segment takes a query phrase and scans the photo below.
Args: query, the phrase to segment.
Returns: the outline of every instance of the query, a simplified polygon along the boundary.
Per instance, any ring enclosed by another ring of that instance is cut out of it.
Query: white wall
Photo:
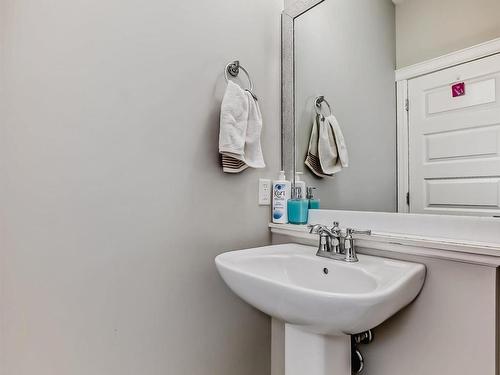
[[[5,375],[168,375],[246,375],[270,373],[270,319],[234,297],[217,275],[213,260],[220,251],[268,243],[268,208],[256,206],[258,176],[272,176],[279,167],[279,50],[281,1],[214,0],[209,2],[114,0],[52,0],[48,1],[4,0],[0,2],[1,69],[0,116],[0,215],[1,349],[0,374]],[[222,72],[225,63],[238,57],[253,75],[264,118],[263,145],[268,167],[264,172],[248,171],[239,176],[222,175],[217,150],[219,106],[224,87]]]
[[[500,24],[498,20],[500,13],[500,1],[496,0],[405,0],[396,6],[397,61],[398,68],[420,62],[496,38],[500,36]]]
[[[318,187],[317,195],[321,200],[323,208],[374,211],[396,211],[396,119],[394,75],[395,63],[395,41],[394,4],[389,0],[327,0],[295,20],[295,85],[297,157],[297,170],[304,171],[306,180],[312,185]],[[349,168],[343,170],[332,179],[317,179],[304,164],[314,116],[314,98],[318,95],[324,95],[328,100],[344,134],[349,154]]]

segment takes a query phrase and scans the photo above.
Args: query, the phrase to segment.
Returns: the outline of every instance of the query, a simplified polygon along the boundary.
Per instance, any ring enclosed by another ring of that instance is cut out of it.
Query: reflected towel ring
[[[228,73],[233,77],[237,77],[239,74],[240,69],[245,73],[248,79],[250,87],[249,87],[248,91],[253,94],[253,83],[249,74],[247,70],[242,66],[240,64],[238,60],[237,60],[225,66],[224,75],[227,83],[229,80]]]
[[[321,111],[322,107],[322,105],[324,102],[327,106],[329,110],[329,115],[333,115],[332,110],[330,105],[324,96],[318,96],[315,101],[315,107],[316,113],[322,117],[322,121],[324,121],[325,117]]]

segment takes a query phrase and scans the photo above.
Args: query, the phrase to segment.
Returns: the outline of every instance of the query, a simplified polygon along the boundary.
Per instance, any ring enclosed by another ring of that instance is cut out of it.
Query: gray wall
[[[500,37],[500,1],[496,0],[406,0],[396,6],[397,66],[402,67],[430,59],[499,37]]]
[[[307,183],[319,187],[317,196],[322,199],[322,208],[396,212],[396,122],[394,70],[395,66],[395,41],[394,4],[389,0],[327,0],[295,20],[296,127],[297,131],[297,170],[304,170]],[[317,179],[304,164],[314,113],[314,98],[318,95],[324,95],[328,99],[344,133],[349,153],[350,166],[339,173],[333,179]]]
[[[270,319],[234,297],[217,275],[213,257],[226,250],[268,244],[269,209],[257,207],[257,181],[260,176],[273,176],[279,167],[279,50],[281,1],[214,0],[209,2],[112,0],[37,1],[7,0],[0,2],[1,71],[0,114],[0,280],[1,284],[0,367],[1,375],[167,375],[246,375],[270,373]],[[225,63],[239,57],[253,76],[264,116],[263,146],[268,168],[263,171],[248,171],[238,176],[226,176],[220,170],[217,150],[219,106],[224,87],[222,72]]]

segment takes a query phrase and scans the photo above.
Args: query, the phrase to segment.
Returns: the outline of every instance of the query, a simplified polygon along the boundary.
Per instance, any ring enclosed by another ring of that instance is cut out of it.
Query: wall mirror
[[[308,185],[316,187],[316,196],[321,199],[321,208],[327,209],[484,216],[500,217],[500,42],[494,31],[478,40],[467,35],[468,24],[461,24],[460,32],[450,32],[445,15],[439,15],[437,2],[413,0],[298,0],[289,2],[282,17],[282,167],[290,177],[298,172]],[[443,35],[427,29],[427,34],[434,33],[435,44],[420,45],[418,41],[427,37],[418,29],[433,24]],[[424,12],[412,3],[428,4]],[[459,1],[464,7],[473,0]],[[420,12],[417,18],[411,13]]]

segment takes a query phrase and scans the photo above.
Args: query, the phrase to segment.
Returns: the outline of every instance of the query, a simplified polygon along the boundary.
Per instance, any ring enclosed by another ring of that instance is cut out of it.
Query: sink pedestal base
[[[350,336],[325,336],[311,333],[304,331],[297,326],[289,324],[285,324],[285,375],[351,375],[351,347]]]

